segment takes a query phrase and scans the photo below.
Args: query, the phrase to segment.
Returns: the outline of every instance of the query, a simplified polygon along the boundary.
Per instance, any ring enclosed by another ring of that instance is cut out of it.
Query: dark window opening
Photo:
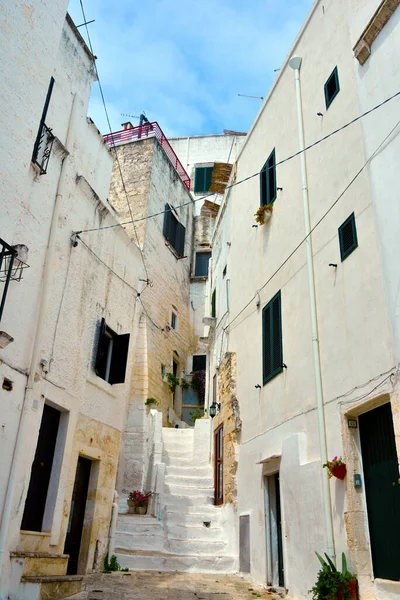
[[[281,294],[279,291],[274,298],[263,308],[262,319],[263,333],[262,331],[263,341],[263,383],[264,385],[283,370],[282,324],[281,321]]]
[[[192,371],[194,372],[201,371],[205,371],[206,369],[206,355],[194,355],[193,358],[193,366]]]
[[[173,312],[172,311],[171,318],[171,328],[175,330],[176,328],[177,330],[177,315]]]
[[[21,530],[41,532],[53,462],[58,432],[61,412],[45,404],[43,411],[35,455],[31,469],[31,475],[24,510],[21,526]]]
[[[274,202],[277,196],[276,169],[276,161],[275,148],[271,153],[263,167],[260,176],[260,206],[271,204]]]
[[[211,305],[211,317],[215,318],[216,316],[216,290],[215,288],[212,294]]]
[[[185,227],[178,221],[173,212],[169,204],[165,204],[164,220],[163,229],[163,234],[169,243],[174,249],[179,257],[183,257],[184,253],[185,239]]]
[[[46,117],[55,81],[53,77],[51,77],[49,86],[42,114],[38,132],[33,151],[32,162],[39,167],[41,176],[46,173],[54,138],[52,131],[45,123]]]
[[[212,181],[213,165],[208,167],[196,167],[195,171],[195,175],[194,192],[197,193],[203,193],[208,192],[211,186]]]
[[[118,335],[106,325],[104,317],[100,325],[100,331],[95,364],[95,371],[98,376],[111,384],[115,384],[124,383],[125,379],[127,361],[129,345],[130,334]]]
[[[356,232],[355,216],[353,212],[344,223],[340,226],[338,230],[340,250],[341,257],[341,261],[343,261],[358,247],[357,230]]]
[[[330,105],[340,90],[338,75],[337,66],[335,68],[325,84],[324,88],[326,107],[328,109]]]
[[[209,269],[209,261],[211,257],[211,252],[196,252],[195,271],[195,277],[207,277]]]

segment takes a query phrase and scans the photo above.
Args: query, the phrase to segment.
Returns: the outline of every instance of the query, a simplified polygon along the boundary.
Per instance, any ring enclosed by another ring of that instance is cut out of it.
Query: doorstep
[[[400,582],[396,581],[380,579],[374,579],[374,596],[375,600],[398,600],[400,597]]]

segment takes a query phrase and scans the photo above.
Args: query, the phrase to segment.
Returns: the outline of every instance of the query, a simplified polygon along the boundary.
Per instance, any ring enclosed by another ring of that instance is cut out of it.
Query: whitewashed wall
[[[324,528],[321,483],[326,474],[321,467],[319,450],[309,308],[308,278],[304,245],[288,258],[304,237],[300,165],[297,157],[277,167],[278,194],[270,223],[256,228],[254,214],[259,206],[259,177],[254,178],[232,189],[226,200],[226,209],[218,226],[213,245],[213,286],[217,286],[217,332],[211,351],[213,361],[211,377],[224,349],[237,353],[237,393],[242,423],[238,473],[238,513],[251,515],[251,577],[262,583],[267,582],[263,476],[269,472],[259,461],[281,455],[280,475],[282,495],[285,584],[292,598],[306,598],[308,589],[314,584],[319,564],[313,551],[326,551]],[[342,435],[346,435],[341,403],[358,396],[351,390],[392,367],[395,361],[386,306],[376,228],[367,172],[365,170],[312,234],[314,257],[321,359],[329,456],[343,455]],[[316,2],[288,57],[295,54],[302,57],[301,78],[306,146],[357,116],[360,112],[349,29],[342,23],[348,9],[347,0],[332,3]],[[286,61],[246,140],[238,159],[237,181],[259,171],[274,147],[278,162],[298,151],[298,135],[293,71]],[[330,208],[366,160],[362,125],[358,123],[307,152],[311,225],[315,225]],[[262,308],[281,289],[282,299],[283,359],[288,368],[263,387],[262,374]],[[347,508],[345,485],[333,480],[331,486],[336,552],[348,551],[344,519]],[[338,228],[354,210],[359,246],[342,264],[340,258]],[[336,65],[339,73],[340,91],[329,108],[325,110],[324,85]],[[352,568],[360,570],[363,598],[371,594],[371,577],[363,574],[361,565],[350,564]],[[225,316],[225,293],[222,271],[226,264],[230,287],[230,312]],[[253,300],[240,316],[231,322],[253,296]],[[379,129],[379,116],[374,115],[371,119]],[[224,326],[231,324],[222,336],[221,319]],[[361,526],[366,528],[365,512]]]

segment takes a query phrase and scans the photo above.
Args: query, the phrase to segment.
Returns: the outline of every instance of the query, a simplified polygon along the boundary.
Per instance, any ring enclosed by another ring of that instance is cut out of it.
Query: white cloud
[[[85,5],[87,20],[96,19],[96,23],[89,25],[94,51],[98,57],[98,67],[114,129],[118,129],[122,119],[120,113],[138,114],[144,109],[151,120],[157,120],[168,134],[181,135],[220,132],[225,128],[248,130],[259,107],[259,101],[237,97],[238,93],[265,96],[275,76],[274,69],[279,68],[300,28],[312,0],[287,0],[278,4],[275,0],[205,0],[200,3],[181,0],[151,0],[140,4],[125,0],[110,4],[108,0],[87,1]],[[88,110],[102,131],[106,129],[96,93]],[[75,21],[82,22],[78,0],[71,0],[70,11]]]

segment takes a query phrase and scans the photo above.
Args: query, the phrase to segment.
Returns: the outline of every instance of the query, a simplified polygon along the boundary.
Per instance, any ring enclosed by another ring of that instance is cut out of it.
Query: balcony
[[[184,168],[175,153],[157,122],[148,122],[138,126],[125,129],[119,131],[104,135],[104,139],[111,148],[125,143],[150,137],[156,137],[157,139],[177,173],[188,190],[190,190],[190,179]]]

